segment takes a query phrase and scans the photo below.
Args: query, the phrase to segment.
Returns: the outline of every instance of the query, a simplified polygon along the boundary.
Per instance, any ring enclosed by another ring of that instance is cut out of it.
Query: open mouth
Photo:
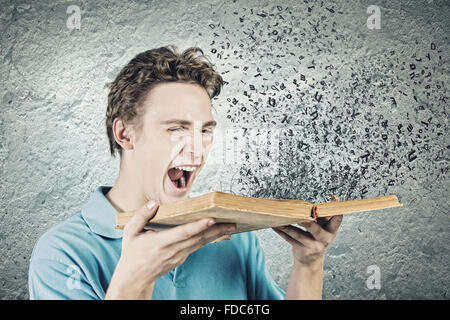
[[[197,167],[193,167],[183,166],[181,167],[175,167],[168,170],[168,176],[171,182],[175,187],[181,191],[181,190],[185,190],[191,181],[191,178],[193,174]]]

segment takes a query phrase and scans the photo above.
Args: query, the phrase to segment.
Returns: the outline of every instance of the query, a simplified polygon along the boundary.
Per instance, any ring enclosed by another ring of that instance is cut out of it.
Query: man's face
[[[215,122],[212,116],[210,99],[205,89],[198,85],[176,82],[159,84],[151,90],[144,102],[144,114],[141,120],[141,127],[132,152],[130,165],[143,189],[145,197],[158,200],[161,204],[173,202],[187,197],[192,186],[194,180],[204,165],[212,143]]]

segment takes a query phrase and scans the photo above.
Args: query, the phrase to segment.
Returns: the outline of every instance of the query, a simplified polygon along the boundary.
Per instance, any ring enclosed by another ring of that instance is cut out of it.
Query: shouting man
[[[303,229],[292,226],[274,228],[276,232],[292,245],[294,260],[290,281],[286,292],[279,288],[270,275],[265,264],[264,254],[253,232],[235,234],[227,241],[213,242],[230,234],[235,228],[235,224],[216,224],[212,217],[160,231],[145,230],[144,226],[157,212],[159,205],[187,198],[195,179],[204,165],[211,146],[216,123],[211,113],[211,100],[220,93],[224,81],[198,47],[189,48],[180,54],[172,45],[140,53],[125,66],[109,86],[108,105],[106,113],[106,126],[112,155],[120,154],[120,171],[113,187],[101,186],[96,189],[88,203],[79,211],[41,236],[34,248],[30,262],[29,287],[30,299],[284,299],[321,299],[323,264],[326,249],[336,235],[343,216],[336,216],[327,221],[312,222],[302,225]],[[123,231],[114,229],[117,212],[135,210],[135,214]]]

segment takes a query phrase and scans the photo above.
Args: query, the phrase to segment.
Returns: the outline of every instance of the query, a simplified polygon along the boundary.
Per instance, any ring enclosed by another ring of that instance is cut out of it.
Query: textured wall
[[[27,298],[28,259],[38,236],[79,209],[99,184],[114,184],[119,161],[110,159],[103,121],[106,105],[105,83],[111,80],[126,62],[140,51],[172,43],[182,48],[198,44],[209,55],[227,82],[222,94],[214,103],[221,130],[230,132],[213,151],[207,165],[195,185],[192,196],[216,189],[251,196],[326,201],[333,192],[345,200],[396,194],[404,207],[372,213],[345,216],[340,232],[327,253],[324,278],[324,297],[328,299],[350,299],[449,298],[449,162],[448,107],[450,6],[448,1],[199,1],[193,5],[190,1],[1,1],[0,144],[1,181],[0,192],[0,297],[6,299]],[[275,280],[286,289],[291,262],[290,246],[271,230],[257,231],[265,251],[269,268]],[[367,7],[377,5],[381,12],[380,29],[369,29]],[[366,282],[372,274],[372,267],[380,272],[380,289],[370,289]],[[81,20],[77,29],[76,11],[67,10],[71,4],[79,7]]]

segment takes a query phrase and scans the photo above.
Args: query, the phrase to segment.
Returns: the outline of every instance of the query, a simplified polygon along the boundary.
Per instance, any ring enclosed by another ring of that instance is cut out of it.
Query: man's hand
[[[317,222],[312,221],[299,224],[306,229],[306,231],[293,226],[286,226],[273,228],[279,235],[292,245],[292,249],[294,258],[294,264],[286,293],[285,299],[322,299],[323,271],[323,265],[326,250],[337,234],[340,225],[342,221],[342,215],[329,218],[318,218]],[[333,196],[331,201],[338,201],[337,196]]]
[[[313,221],[305,222],[298,224],[306,229],[306,231],[291,225],[273,228],[280,236],[292,245],[293,254],[295,263],[305,266],[311,266],[315,263],[323,260],[326,250],[336,236],[343,217],[342,215],[330,217],[317,218],[317,222]],[[334,195],[331,201],[339,201],[338,197]]]
[[[122,243],[122,252],[104,299],[151,299],[155,282],[157,278],[165,274],[185,261],[189,254],[199,249],[204,245],[229,233],[235,229],[235,224],[215,224],[214,218],[207,218],[162,231],[144,230],[145,225],[155,215],[159,205],[153,201],[151,201],[139,209],[124,228]]]

